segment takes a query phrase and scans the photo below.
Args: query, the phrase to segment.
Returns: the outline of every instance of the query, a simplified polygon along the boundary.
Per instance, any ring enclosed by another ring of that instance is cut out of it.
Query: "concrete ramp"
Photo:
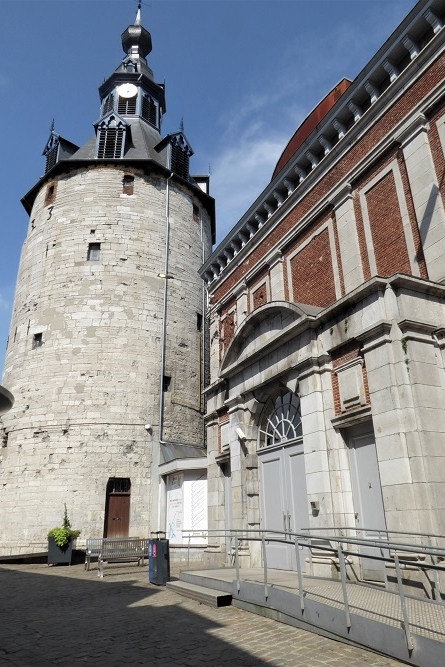
[[[399,596],[383,589],[354,583],[346,584],[349,617],[346,612],[341,583],[333,580],[305,577],[303,583],[303,597],[299,593],[296,573],[269,569],[267,586],[264,585],[262,569],[241,570],[238,583],[235,568],[219,568],[221,569],[181,572],[181,580],[191,583],[232,593],[232,605],[328,637],[375,651],[419,667],[443,667],[445,663],[445,607],[442,603],[405,596],[408,618],[408,636],[414,648],[409,649]]]

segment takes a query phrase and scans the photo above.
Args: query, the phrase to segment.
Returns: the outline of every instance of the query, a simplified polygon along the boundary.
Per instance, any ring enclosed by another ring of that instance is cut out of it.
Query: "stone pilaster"
[[[342,189],[335,194],[332,201],[336,218],[338,236],[340,248],[341,262],[343,273],[345,292],[348,293],[364,282],[363,273],[357,232],[357,228],[352,195],[352,187],[347,183]]]
[[[429,278],[434,281],[442,282],[445,278],[445,214],[427,134],[428,128],[427,119],[421,114],[398,138],[403,151],[418,225]]]
[[[268,263],[270,271],[270,283],[271,301],[284,301],[285,298],[283,263],[283,256],[281,251],[277,251],[268,259]]]
[[[327,416],[325,412],[324,394],[324,376],[329,370],[326,364],[327,359],[321,359],[310,358],[299,369],[298,383],[301,406],[304,452],[307,491],[308,511],[308,524],[318,527],[325,525],[332,525],[332,514],[333,510],[326,427]],[[312,516],[310,509],[310,502],[318,503],[319,510],[317,516]]]

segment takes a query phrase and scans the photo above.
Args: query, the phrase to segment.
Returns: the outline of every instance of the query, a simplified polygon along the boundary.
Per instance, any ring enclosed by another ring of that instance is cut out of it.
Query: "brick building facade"
[[[421,0],[353,82],[342,80],[301,125],[282,154],[270,183],[200,269],[209,291],[211,377],[207,392],[209,529],[239,529],[299,530],[349,527],[366,537],[368,529],[445,534],[445,374],[444,370],[445,214],[443,203],[445,195],[445,1]],[[268,565],[285,568],[294,566],[293,547],[270,546]],[[208,559],[224,562],[224,539],[209,537]],[[251,546],[245,550],[249,563],[259,564],[260,552]]]

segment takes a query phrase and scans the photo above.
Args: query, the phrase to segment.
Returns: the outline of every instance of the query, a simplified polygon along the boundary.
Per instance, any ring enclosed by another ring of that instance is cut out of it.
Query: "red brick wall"
[[[280,239],[300,221],[302,217],[312,209],[350,170],[365,155],[385,137],[387,133],[413,109],[445,76],[445,54],[441,54],[426,72],[406,90],[404,96],[397,101],[360,139],[354,143],[346,156],[332,168],[330,172],[316,184],[308,194],[252,252],[238,268],[224,282],[216,291],[212,298],[212,304],[221,298],[254,266],[264,257],[266,253],[278,243]],[[366,259],[363,255],[365,279],[369,278],[369,266],[366,270]]]
[[[252,292],[253,310],[267,303],[267,287],[264,282],[261,286]]]
[[[293,302],[300,303],[323,307],[334,302],[336,298],[331,254],[328,229],[324,229],[321,233],[314,237],[290,262],[290,267],[293,295]]]
[[[247,306],[249,314],[255,309],[263,305],[268,302],[267,293],[267,284],[269,284],[269,269],[264,269],[260,274],[256,275],[252,282],[248,287],[248,302]],[[264,282],[266,278],[266,283]]]
[[[393,172],[391,170],[366,193],[366,198],[371,232],[378,275],[386,277],[398,272],[410,274],[411,268],[404,234],[402,220]]]

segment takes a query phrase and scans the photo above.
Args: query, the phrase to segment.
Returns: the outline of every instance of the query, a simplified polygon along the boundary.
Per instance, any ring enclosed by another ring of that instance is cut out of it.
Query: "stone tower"
[[[135,22],[121,34],[125,58],[99,88],[100,110],[93,137],[80,148],[51,130],[45,149],[46,173],[21,201],[29,215],[29,226],[21,254],[3,382],[14,395],[16,404],[3,419],[5,445],[0,451],[0,555],[43,551],[48,530],[61,522],[65,502],[73,528],[81,530],[81,537],[147,535],[152,531],[165,529],[165,502],[162,498],[162,466],[182,470],[204,455],[202,390],[204,369],[203,287],[197,271],[211,251],[214,234],[214,201],[208,194],[208,177],[189,176],[189,159],[193,152],[181,126],[178,132],[162,137],[160,132],[165,106],[164,85],[156,84],[146,59],[151,50],[151,34],[141,26],[139,7]]]

